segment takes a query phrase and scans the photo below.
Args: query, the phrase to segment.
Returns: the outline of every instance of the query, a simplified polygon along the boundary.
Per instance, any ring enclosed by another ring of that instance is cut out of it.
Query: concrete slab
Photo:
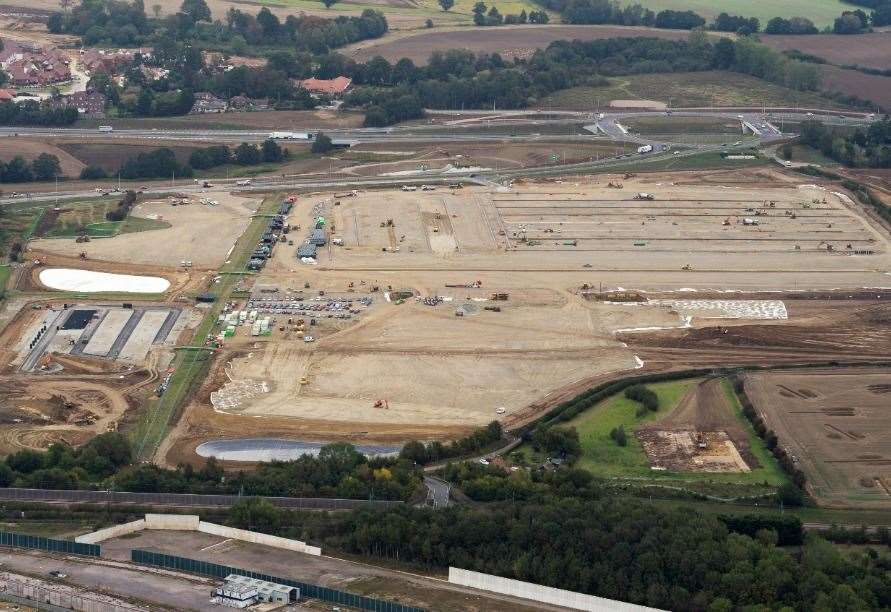
[[[109,310],[101,324],[85,348],[83,352],[90,355],[101,356],[106,356],[109,352],[120,334],[133,314],[133,310],[125,310]]]
[[[130,363],[140,362],[144,359],[161,327],[167,319],[170,311],[166,310],[145,310],[141,319],[135,327],[117,357],[118,360]]]

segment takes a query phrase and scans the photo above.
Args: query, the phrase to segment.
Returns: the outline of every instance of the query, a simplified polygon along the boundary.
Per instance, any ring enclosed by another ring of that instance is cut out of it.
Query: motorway
[[[877,119],[871,115],[820,110],[766,109],[673,109],[669,111],[614,111],[598,114],[576,111],[429,111],[435,115],[455,118],[437,125],[412,125],[374,128],[324,129],[334,140],[354,144],[426,144],[440,142],[499,142],[505,145],[556,142],[596,142],[600,139],[652,146],[653,151],[643,154],[628,154],[573,164],[550,165],[509,170],[485,170],[465,173],[430,170],[394,178],[380,177],[350,177],[330,179],[306,179],[298,177],[262,177],[253,179],[253,186],[236,187],[237,177],[213,180],[218,187],[230,187],[245,191],[256,191],[342,188],[353,186],[369,187],[457,181],[491,184],[521,177],[575,174],[601,171],[638,162],[663,160],[706,153],[748,149],[754,145],[767,146],[795,135],[777,126],[817,118],[830,125],[863,126]],[[128,140],[200,142],[260,142],[270,137],[270,131],[243,130],[142,129],[120,129],[110,132],[79,128],[26,128],[0,127],[0,137],[72,138],[102,141]],[[630,132],[621,122],[638,117],[669,115],[676,117],[703,117],[728,119],[741,122],[740,139],[734,143],[692,144],[642,136]],[[102,193],[89,190],[64,190],[27,194],[28,201],[52,201],[99,197]],[[192,184],[153,185],[144,192],[159,196],[174,192],[199,193],[203,191],[199,181]],[[572,128],[586,133],[563,134],[517,133],[519,127],[528,130],[567,125]],[[23,201],[20,197],[0,198],[0,205]],[[479,128],[484,126],[488,130],[504,128],[504,133],[485,133]],[[307,129],[307,133],[317,133],[318,129]],[[742,136],[744,131],[750,132],[752,136]]]

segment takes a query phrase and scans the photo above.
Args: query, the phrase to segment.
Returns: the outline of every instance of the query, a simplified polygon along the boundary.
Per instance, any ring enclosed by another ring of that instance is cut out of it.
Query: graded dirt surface
[[[758,462],[750,451],[748,435],[736,416],[718,378],[712,378],[700,382],[691,388],[674,410],[664,418],[640,428],[635,434],[641,442],[652,465],[679,472],[746,472],[758,467]],[[705,447],[700,447],[696,444],[700,438],[705,443]]]
[[[888,369],[834,368],[824,370],[772,373],[751,373],[746,376],[745,389],[767,424],[777,435],[781,444],[796,460],[808,479],[808,489],[822,505],[846,507],[869,507],[891,509],[891,414],[888,410],[891,387],[891,373]]]
[[[54,155],[58,158],[63,175],[76,178],[85,165],[77,156],[54,144],[30,138],[19,138],[13,137],[0,139],[0,159],[7,161],[16,156],[23,156],[28,162],[32,161],[43,153]]]
[[[517,58],[527,59],[538,49],[545,48],[551,43],[558,40],[591,40],[626,37],[649,37],[674,40],[686,39],[687,32],[641,27],[549,25],[527,25],[484,29],[468,28],[451,31],[419,32],[408,35],[404,34],[379,40],[364,41],[342,51],[357,61],[366,61],[376,56],[381,56],[393,63],[403,58],[410,58],[415,64],[422,65],[427,63],[432,52],[453,49],[469,50],[475,53],[498,53],[506,60]]]
[[[220,192],[209,191],[200,197],[192,197],[189,205],[171,206],[172,199],[151,199],[142,201],[130,212],[133,217],[162,220],[170,224],[170,228],[123,234],[110,238],[94,239],[87,243],[77,243],[74,238],[39,239],[31,243],[34,249],[70,256],[85,252],[90,260],[177,267],[182,261],[191,261],[195,267],[216,269],[224,262],[229,251],[247,226],[259,200]],[[205,205],[200,202],[202,197],[214,201],[218,205]]]
[[[840,36],[835,34],[822,34],[802,36],[798,35],[759,35],[761,42],[779,51],[796,50],[819,57],[835,65],[856,65],[869,68],[882,69],[888,68],[888,59],[891,55],[891,32],[872,32],[864,34]]]
[[[564,610],[544,604],[532,605],[527,601],[450,584],[440,576],[433,578],[416,573],[391,570],[383,567],[326,556],[313,556],[193,531],[145,530],[126,537],[107,540],[102,543],[102,557],[113,560],[129,561],[132,549],[138,548],[251,570],[342,590],[349,592],[444,612],[481,612],[486,611],[509,612],[531,612],[535,610]]]
[[[858,289],[888,285],[887,238],[847,198],[771,169],[630,176],[604,175],[538,183],[515,183],[511,189],[465,188],[407,192],[399,190],[366,191],[353,198],[324,193],[300,195],[289,219],[294,246],[280,245],[253,285],[282,302],[310,301],[324,290],[326,299],[371,297],[374,303],[346,321],[317,314],[318,324],[299,331],[286,319],[299,316],[272,313],[272,334],[256,337],[243,325],[226,344],[209,377],[162,450],[168,464],[196,460],[193,450],[202,441],[255,434],[322,441],[335,439],[393,443],[412,438],[449,439],[496,418],[515,426],[598,382],[628,373],[726,365],[827,361],[835,358],[884,359],[890,346],[885,291]],[[751,460],[737,426],[709,411],[708,386],[688,411],[708,425],[714,416],[715,443],[733,442],[741,458]],[[344,244],[320,246],[315,266],[299,262],[293,251],[307,236],[316,216],[325,216],[328,235]],[[595,289],[638,289],[655,302],[647,307],[587,299],[578,290],[584,283]],[[228,397],[231,380],[252,390],[233,405],[213,409],[210,396],[221,390]],[[654,201],[633,199],[638,192],[654,193]],[[412,295],[399,305],[396,292],[406,290]],[[506,301],[491,300],[494,293],[508,293]],[[829,290],[849,287],[848,295]],[[430,306],[421,298],[440,298]],[[694,317],[686,329],[683,316]]]

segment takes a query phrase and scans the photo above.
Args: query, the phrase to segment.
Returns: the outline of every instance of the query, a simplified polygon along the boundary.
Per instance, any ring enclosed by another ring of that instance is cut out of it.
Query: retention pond
[[[214,457],[219,460],[242,461],[248,462],[285,461],[297,459],[302,455],[317,455],[326,442],[306,442],[294,440],[267,438],[220,440],[207,442],[200,445],[196,448],[196,453],[203,457]],[[381,456],[396,455],[402,448],[398,446],[374,445],[354,445],[358,452],[368,456]]]

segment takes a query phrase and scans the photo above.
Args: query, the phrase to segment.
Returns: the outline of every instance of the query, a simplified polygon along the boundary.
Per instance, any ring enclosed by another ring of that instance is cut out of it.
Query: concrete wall
[[[96,544],[106,540],[118,537],[138,531],[146,529],[146,522],[144,518],[139,520],[127,523],[116,525],[76,537],[74,542],[89,544]]]
[[[197,530],[199,525],[200,520],[198,515],[149,514],[145,514],[146,529],[169,530],[180,530],[184,531]]]
[[[321,555],[320,547],[309,546],[304,542],[260,533],[201,521],[198,526],[198,531],[223,537],[254,543],[271,547],[294,551],[312,555]]]
[[[146,514],[144,519],[110,527],[77,537],[75,542],[94,544],[109,539],[114,538],[145,529],[154,530],[165,530],[198,531],[226,538],[249,542],[281,549],[289,550],[311,555],[321,555],[321,548],[308,545],[304,542],[201,521],[197,515]]]
[[[497,593],[588,612],[634,612],[651,611],[655,609],[570,591],[535,584],[457,568],[449,567],[449,582],[486,591]]]

